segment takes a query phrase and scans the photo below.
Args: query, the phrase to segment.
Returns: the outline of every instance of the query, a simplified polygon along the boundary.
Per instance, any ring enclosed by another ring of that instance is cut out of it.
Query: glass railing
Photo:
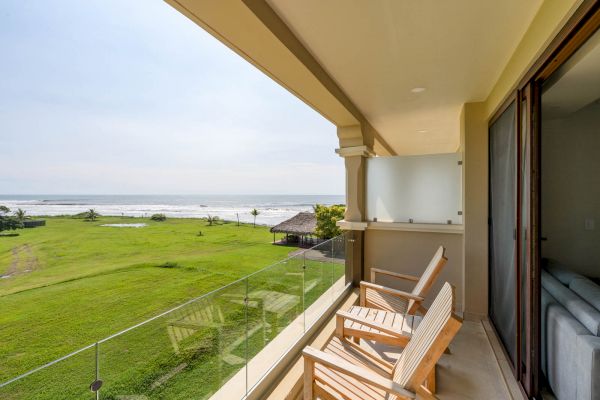
[[[243,398],[261,379],[268,370],[287,352],[339,297],[345,290],[345,240],[342,235],[305,250],[299,250],[292,256],[214,291],[189,301],[152,318],[47,364],[0,384],[0,400],[80,399],[205,399],[213,396],[230,399]]]

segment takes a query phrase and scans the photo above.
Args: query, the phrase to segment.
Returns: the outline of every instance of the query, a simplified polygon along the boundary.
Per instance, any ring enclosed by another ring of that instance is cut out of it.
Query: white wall
[[[600,277],[600,101],[595,102],[567,118],[543,121],[542,127],[542,236],[549,240],[542,242],[542,256],[555,259],[576,271],[589,276]],[[586,228],[586,220],[592,220],[595,226],[593,230]]]

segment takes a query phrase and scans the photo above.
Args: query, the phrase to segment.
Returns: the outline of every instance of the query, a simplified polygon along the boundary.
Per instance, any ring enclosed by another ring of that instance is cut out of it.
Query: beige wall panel
[[[464,216],[464,287],[465,311],[469,313],[486,316],[488,308],[488,121],[486,116],[484,103],[466,103],[463,110],[464,126]]]
[[[486,100],[486,114],[489,118],[501,105],[504,98],[515,89],[519,81],[538,58],[582,2],[582,0],[545,0],[513,54]]]
[[[448,281],[456,287],[457,301],[457,311],[462,311],[462,294],[462,247],[463,239],[461,234],[398,231],[386,230],[377,230],[367,229],[365,237],[365,279],[370,281],[370,268],[375,267],[418,276],[422,274],[440,244],[446,246],[446,254],[448,261],[438,280],[433,286],[427,299],[426,305],[430,304],[433,298],[437,294],[444,282]],[[403,290],[412,290],[412,285],[400,284],[395,279],[389,280],[383,279],[377,282]]]

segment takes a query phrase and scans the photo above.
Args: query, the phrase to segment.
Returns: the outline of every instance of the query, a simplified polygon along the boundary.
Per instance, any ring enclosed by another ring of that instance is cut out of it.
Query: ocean
[[[146,217],[156,213],[162,213],[169,217],[175,218],[217,216],[222,219],[235,221],[238,215],[241,222],[253,222],[253,217],[249,212],[255,207],[260,213],[256,219],[257,224],[275,225],[303,211],[311,211],[314,204],[342,204],[346,201],[343,195],[0,195],[0,205],[4,205],[14,210],[21,208],[30,216],[43,216],[70,215],[80,213],[92,208],[102,215],[111,216],[123,216]]]

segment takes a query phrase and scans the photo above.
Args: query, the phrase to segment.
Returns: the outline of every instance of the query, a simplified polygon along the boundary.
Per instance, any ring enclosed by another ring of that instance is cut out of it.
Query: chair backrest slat
[[[393,380],[409,390],[416,391],[426,378],[431,370],[435,365],[462,324],[462,320],[453,314],[455,299],[454,288],[449,283],[445,283],[421,322],[415,331],[412,337],[394,366],[393,375]]]
[[[447,260],[445,256],[445,247],[440,246],[431,260],[429,264],[412,290],[412,294],[423,297],[425,297],[441,271]],[[407,308],[409,313],[414,313],[419,305],[414,300],[410,300]]]

